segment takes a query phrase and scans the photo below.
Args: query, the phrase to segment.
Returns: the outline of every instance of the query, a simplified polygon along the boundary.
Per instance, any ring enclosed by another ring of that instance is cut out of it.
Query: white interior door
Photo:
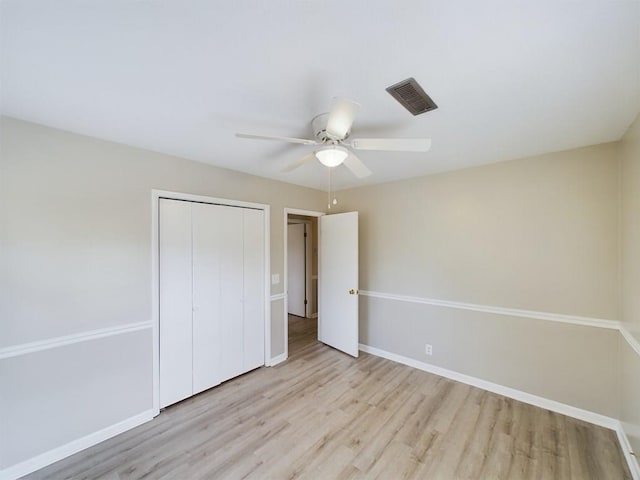
[[[159,286],[160,300],[159,309],[161,329],[160,334],[160,408],[177,402],[192,395],[193,390],[192,379],[192,270],[191,203],[182,201],[159,199]]]
[[[358,327],[358,211],[319,217],[319,283],[318,340],[357,358],[359,336]]]
[[[306,317],[305,298],[306,291],[305,278],[305,267],[306,263],[305,254],[305,225],[301,223],[288,225],[287,246],[287,291],[288,313],[302,317]]]

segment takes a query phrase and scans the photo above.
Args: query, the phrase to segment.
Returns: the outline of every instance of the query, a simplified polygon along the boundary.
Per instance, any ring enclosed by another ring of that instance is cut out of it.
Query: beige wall
[[[0,323],[0,347],[22,343],[99,328],[151,319],[151,282],[150,259],[151,237],[151,188],[271,204],[271,272],[283,274],[283,207],[318,210],[325,206],[321,192],[126,146],[60,131],[3,117],[2,122],[2,175],[0,187],[1,225],[2,295],[0,315],[12,321]],[[283,282],[272,287],[272,294],[283,293]]]
[[[615,143],[603,145],[368,187],[338,192],[341,210],[360,210],[361,258],[360,285],[362,289],[473,303],[610,319],[618,319],[619,285],[618,256],[618,172]]]
[[[619,411],[617,399],[611,394],[618,390],[618,331],[593,327],[581,326],[496,314],[360,296],[360,342],[387,351],[490,382],[605,415],[617,418]],[[433,345],[433,356],[425,355],[425,343]]]
[[[622,321],[636,341],[640,341],[640,114],[620,141],[622,221],[621,225],[622,255],[621,259],[622,281]],[[640,452],[640,356],[626,344],[622,348],[621,362],[622,366],[621,396],[622,404],[622,420],[635,452]]]
[[[324,206],[324,196],[321,192],[40,126],[3,117],[0,126],[0,348],[57,337],[151,320],[151,189],[159,189],[253,202],[271,204],[271,271],[283,275],[283,216],[285,207],[320,211]],[[41,385],[36,396],[24,395],[44,405],[62,406],[39,423],[19,395],[0,395],[0,428],[3,432],[0,444],[0,469],[96,431],[151,408],[150,330],[85,343],[61,347],[0,361],[2,391],[20,392],[30,385]],[[272,304],[272,357],[283,353],[283,300]],[[125,368],[127,374],[117,375],[109,365],[118,365],[121,358],[136,363]],[[97,365],[91,374],[76,375],[69,365]],[[63,402],[64,396],[82,398],[88,407],[78,408],[75,402]],[[272,287],[272,294],[283,293],[283,283]],[[101,345],[111,346],[100,350],[101,357],[90,360]],[[87,390],[88,379],[95,379],[98,385]],[[44,371],[32,365],[48,365]]]
[[[380,185],[337,192],[341,211],[356,210],[360,212],[360,289],[434,299],[616,320],[619,313],[619,173],[616,143],[596,146]],[[361,298],[361,341],[374,347],[614,417],[620,408],[610,392],[616,389],[618,344],[616,331],[436,307],[368,297]],[[433,344],[433,357],[424,355],[425,343]]]

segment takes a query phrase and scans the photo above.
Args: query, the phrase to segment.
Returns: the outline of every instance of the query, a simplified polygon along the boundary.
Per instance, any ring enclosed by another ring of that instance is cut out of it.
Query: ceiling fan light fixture
[[[332,146],[320,150],[315,153],[316,158],[324,165],[329,168],[338,166],[343,163],[348,156],[348,151],[344,147],[336,146]]]

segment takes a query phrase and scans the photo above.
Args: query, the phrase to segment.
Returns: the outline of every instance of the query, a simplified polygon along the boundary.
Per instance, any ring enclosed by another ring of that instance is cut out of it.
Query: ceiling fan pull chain
[[[328,200],[328,207],[330,210],[332,205],[337,205],[337,200],[334,196],[332,201],[331,198],[331,177],[333,168],[328,168],[329,176]]]

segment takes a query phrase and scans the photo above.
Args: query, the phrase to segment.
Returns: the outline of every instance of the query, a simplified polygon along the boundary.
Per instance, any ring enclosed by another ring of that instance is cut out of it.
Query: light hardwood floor
[[[126,479],[292,479],[296,478],[333,479],[379,478],[384,479],[631,479],[614,432],[364,353],[356,360],[317,342],[315,321],[290,317],[290,360],[274,368],[261,368],[164,410],[159,418],[44,469],[28,477],[49,479],[80,478],[109,480]]]

